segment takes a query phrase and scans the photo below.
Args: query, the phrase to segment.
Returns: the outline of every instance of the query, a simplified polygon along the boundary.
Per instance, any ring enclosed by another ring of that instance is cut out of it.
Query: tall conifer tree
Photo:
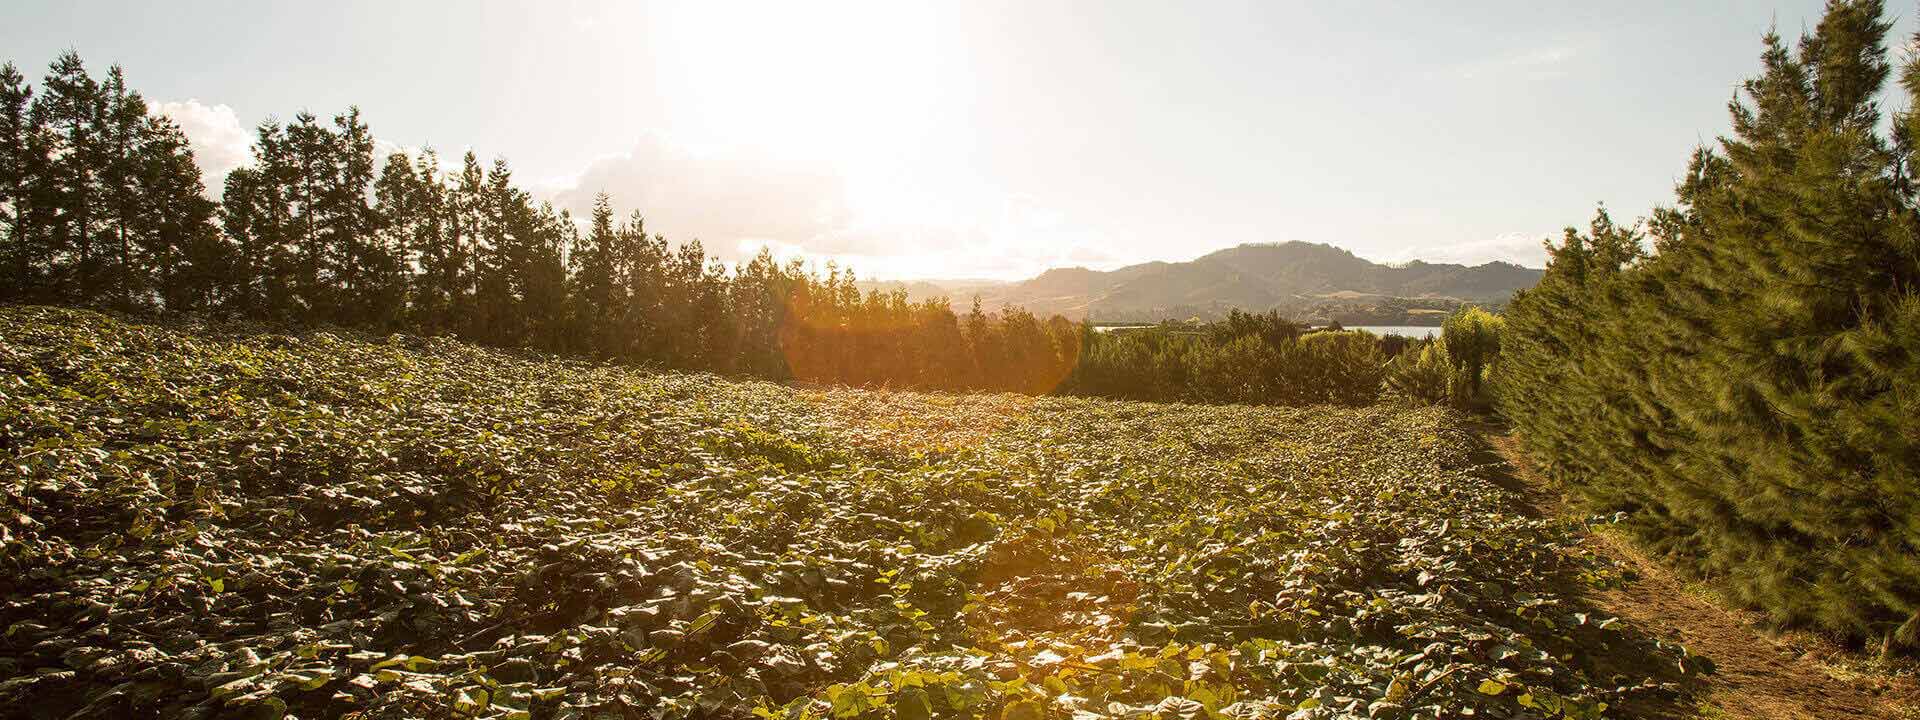
[[[23,76],[11,62],[0,66],[0,224],[0,280],[0,300],[19,300],[31,298],[38,286],[33,227],[34,192],[45,157],[29,114],[33,101],[33,91]]]
[[[1599,505],[1630,512],[1630,526],[1654,546],[1721,580],[1736,600],[1769,611],[1782,624],[1808,623],[1857,637],[1888,637],[1920,616],[1920,440],[1920,408],[1911,398],[1920,357],[1911,290],[1920,273],[1910,167],[1879,133],[1879,94],[1889,75],[1882,4],[1874,0],[1835,0],[1817,26],[1793,46],[1771,32],[1764,41],[1760,72],[1730,106],[1733,134],[1693,155],[1674,207],[1658,210],[1649,224],[1655,253],[1643,257],[1636,234],[1616,228],[1602,215],[1585,237],[1572,233],[1554,252],[1546,279],[1512,303],[1498,378],[1502,407],[1547,470],[1581,488]]]

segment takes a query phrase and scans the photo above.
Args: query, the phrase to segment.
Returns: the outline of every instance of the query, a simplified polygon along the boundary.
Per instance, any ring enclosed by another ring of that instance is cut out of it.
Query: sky
[[[1541,242],[1605,204],[1617,218],[1635,218],[1666,202],[1692,148],[1727,131],[1726,101],[1757,68],[1761,36],[1771,24],[1792,36],[1818,21],[1819,0],[1724,2],[1179,2],[1137,1],[775,2],[273,2],[10,0],[0,10],[0,54],[35,79],[58,53],[73,48],[99,72],[117,62],[148,100],[187,129],[211,184],[248,159],[251,129],[263,120],[358,107],[385,149],[433,148],[450,161],[466,150],[508,160],[520,185],[580,215],[601,191],[675,242],[694,239],[729,261],[770,246],[779,254],[852,265],[866,278],[1022,278],[1061,265],[1107,268],[1149,260],[1183,260],[1239,243],[1301,241],[1335,244],[1372,260],[1544,264]],[[1905,47],[1915,9],[1895,4],[1894,47]]]

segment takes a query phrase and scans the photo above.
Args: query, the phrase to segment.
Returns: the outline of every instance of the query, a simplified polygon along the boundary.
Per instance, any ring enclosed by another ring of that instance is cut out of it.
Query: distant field
[[[1474,471],[1471,438],[1445,410],[1213,407],[988,395],[816,390],[558,361],[432,339],[143,326],[80,311],[0,308],[0,595],[0,714],[45,717],[341,716],[614,717],[1099,717],[1257,715],[1306,718],[1582,717],[1653,692],[1651,665],[1617,664],[1612,650],[1641,642],[1560,594],[1607,578],[1556,524],[1519,515],[1514,497]],[[1660,666],[1690,660],[1664,648]]]

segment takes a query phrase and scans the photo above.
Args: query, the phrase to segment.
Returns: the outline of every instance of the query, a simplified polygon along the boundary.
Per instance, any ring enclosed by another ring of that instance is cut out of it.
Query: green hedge
[[[1541,283],[1509,304],[1502,356],[1492,375],[1500,406],[1542,467],[1604,509],[1624,511],[1637,536],[1721,586],[1733,601],[1767,611],[1778,624],[1818,627],[1851,639],[1911,646],[1920,604],[1920,306],[1912,292],[1920,275],[1912,145],[1920,120],[1911,111],[1884,117],[1876,99],[1890,72],[1879,2],[1834,2],[1821,23],[1792,47],[1774,34],[1766,37],[1762,74],[1746,83],[1732,108],[1734,134],[1695,153],[1672,208],[1658,209],[1644,225],[1616,226],[1603,210],[1585,234],[1569,229]],[[1920,64],[1903,72],[1907,108],[1920,90]],[[1891,139],[1879,130],[1890,119]]]

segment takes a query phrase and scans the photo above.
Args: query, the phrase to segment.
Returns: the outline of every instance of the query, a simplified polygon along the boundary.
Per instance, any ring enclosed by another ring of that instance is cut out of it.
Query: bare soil
[[[1920,683],[1911,672],[1897,672],[1824,640],[1799,634],[1775,634],[1762,627],[1756,614],[1729,609],[1715,602],[1709,592],[1684,580],[1661,562],[1644,554],[1616,533],[1596,529],[1583,539],[1588,549],[1619,564],[1627,579],[1616,588],[1589,592],[1588,602],[1648,635],[1680,643],[1714,662],[1718,671],[1698,679],[1689,696],[1699,703],[1676,716],[1673,708],[1643,709],[1630,717],[1690,717],[1706,719],[1811,720],[1862,718],[1877,720],[1920,720]],[[1561,488],[1531,470],[1513,437],[1494,426],[1481,432],[1489,445],[1487,461],[1501,481],[1522,492],[1538,515],[1563,517],[1573,512]]]

